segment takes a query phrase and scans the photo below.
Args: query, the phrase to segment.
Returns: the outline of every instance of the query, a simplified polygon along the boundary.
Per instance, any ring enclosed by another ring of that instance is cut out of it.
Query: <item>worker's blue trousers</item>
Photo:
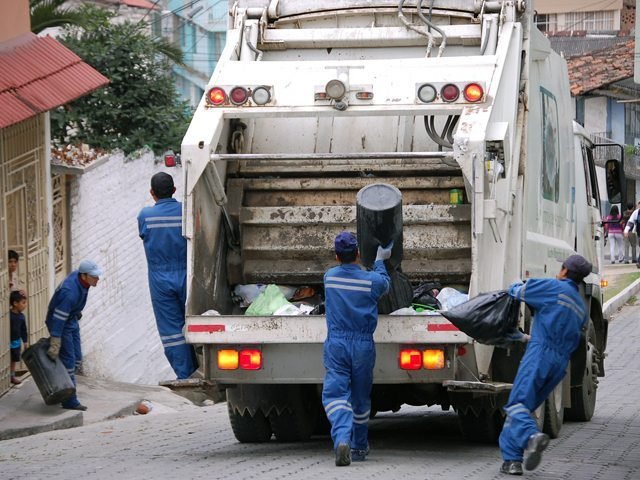
[[[61,346],[59,354],[59,358],[67,370],[75,387],[76,383],[75,373],[76,371],[76,366],[82,359],[80,335],[80,328],[77,319],[73,319],[66,320],[61,337]],[[66,408],[74,407],[80,404],[76,394],[75,393],[61,404]]]
[[[537,425],[531,413],[540,407],[553,390],[564,379],[569,358],[551,346],[535,342],[530,342],[520,364],[508,402],[505,408],[506,418],[499,442],[504,461],[522,461],[524,450],[531,435],[539,432]]]
[[[183,331],[185,322],[186,282],[186,270],[171,270],[169,271],[149,271],[149,283],[152,303],[160,338],[164,348],[165,355],[176,374],[178,379],[186,379],[198,368],[193,347],[186,343]]]
[[[324,364],[326,372],[322,395],[322,402],[331,425],[331,435],[335,449],[341,443],[348,443],[352,449],[364,450],[368,448],[368,426],[371,404],[371,393],[373,378],[373,369],[375,362],[375,346],[372,334],[342,333],[338,334],[331,332],[324,345]]]

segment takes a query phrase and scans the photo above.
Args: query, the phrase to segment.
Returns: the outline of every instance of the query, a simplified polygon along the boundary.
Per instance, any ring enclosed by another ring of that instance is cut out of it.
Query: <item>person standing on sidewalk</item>
[[[623,240],[624,250],[624,261],[627,265],[631,262],[636,263],[637,259],[637,236],[635,230],[635,224],[631,225],[629,230],[626,228],[634,211],[634,205],[631,203],[627,203],[627,208],[622,215],[622,225],[624,228],[624,236]]]
[[[187,248],[186,240],[182,235],[182,204],[172,197],[176,190],[171,175],[160,171],[152,176],[150,193],[155,202],[155,206],[143,208],[137,218],[140,237],[143,241],[148,267],[148,280],[152,304],[158,330],[165,354],[178,379],[187,379],[197,370],[197,362],[193,347],[186,343],[183,331],[185,323]]]
[[[22,383],[16,376],[16,364],[20,362],[22,347],[27,348],[29,347],[28,331],[24,311],[27,305],[27,298],[23,291],[10,291],[10,373],[11,377],[10,380],[11,384],[18,385]]]
[[[45,324],[50,332],[48,355],[53,361],[59,357],[69,374],[74,385],[77,385],[75,376],[77,365],[82,361],[82,354],[79,321],[87,301],[89,289],[96,286],[102,273],[101,269],[94,261],[86,259],[80,263],[78,269],[74,271],[59,285],[49,303]],[[61,407],[68,409],[86,411],[87,407],[82,405],[75,394],[63,402]]]
[[[322,394],[322,401],[327,417],[331,424],[331,436],[334,444],[336,466],[348,466],[352,461],[363,461],[369,452],[368,439],[368,422],[370,414],[373,373],[376,352],[373,337],[378,318],[377,302],[389,290],[390,280],[383,260],[390,259],[392,244],[385,248],[379,247],[372,272],[363,270],[357,262],[359,255],[356,237],[351,232],[341,232],[334,240],[336,258],[341,264],[328,270],[324,277],[326,319],[328,332],[323,351],[323,361],[326,372]]]
[[[615,264],[617,261],[622,263],[624,259],[623,244],[623,231],[625,227],[621,222],[622,218],[619,212],[617,205],[613,205],[610,210],[610,214],[606,216],[604,225],[605,237],[608,237],[610,248],[610,258],[611,264]]]
[[[580,255],[572,255],[564,261],[556,278],[530,279],[523,283],[518,282],[510,286],[509,295],[527,304],[534,312],[533,327],[526,351],[520,363],[507,404],[504,408],[507,416],[499,440],[503,461],[500,472],[512,475],[522,475],[523,458],[525,470],[533,470],[539,465],[542,453],[549,444],[549,436],[540,432],[531,414],[542,404],[564,377],[572,354],[578,346],[583,332],[589,320],[587,307],[579,292],[579,285],[592,270],[592,264]]]
[[[623,234],[625,238],[632,237],[632,233],[635,231],[636,242],[640,241],[640,236],[638,236],[638,217],[640,210],[640,202],[638,202],[636,210],[634,210],[627,222]],[[636,266],[640,269],[640,254],[636,258],[637,262]]]

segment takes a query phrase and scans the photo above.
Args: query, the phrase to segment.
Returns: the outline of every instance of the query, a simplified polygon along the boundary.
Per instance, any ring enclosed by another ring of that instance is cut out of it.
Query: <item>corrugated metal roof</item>
[[[74,100],[107,84],[109,80],[52,37],[38,37],[31,32],[11,41],[0,44],[0,129]]]

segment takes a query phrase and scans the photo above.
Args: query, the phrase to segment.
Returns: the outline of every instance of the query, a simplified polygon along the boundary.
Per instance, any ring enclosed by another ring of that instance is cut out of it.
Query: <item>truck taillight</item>
[[[245,350],[241,350],[239,354],[239,360],[240,368],[246,370],[258,370],[262,368],[262,355],[260,350],[250,349]]]
[[[441,96],[444,101],[449,102],[453,102],[457,100],[459,96],[460,92],[458,87],[454,84],[447,84],[442,87],[441,92]]]
[[[218,87],[214,87],[208,91],[207,97],[209,101],[212,105],[218,106],[224,104],[226,100],[226,92],[222,88]]]
[[[235,105],[243,105],[248,99],[248,93],[245,88],[240,86],[235,86],[230,92],[229,97],[231,102]]]
[[[483,87],[476,83],[472,83],[467,85],[466,85],[463,91],[464,98],[469,102],[477,102],[481,100],[484,94]]]
[[[429,370],[440,369],[444,368],[445,364],[444,350],[440,349],[427,349],[422,352],[422,363],[424,368]]]
[[[271,92],[267,87],[261,86],[255,88],[252,93],[252,97],[253,101],[256,105],[264,105],[268,103],[271,99]]]
[[[406,370],[419,370],[422,366],[422,351],[415,349],[402,349],[400,352],[400,368]]]
[[[423,84],[425,85],[420,86],[417,93],[419,100],[425,103],[429,103],[434,101],[436,99],[437,95],[436,89],[432,85],[428,84]]]
[[[238,368],[239,364],[239,355],[237,350],[230,349],[218,350],[218,368],[222,370],[234,370]]]

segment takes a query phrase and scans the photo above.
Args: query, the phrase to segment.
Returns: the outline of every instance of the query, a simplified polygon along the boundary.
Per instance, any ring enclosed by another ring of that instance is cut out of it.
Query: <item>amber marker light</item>
[[[427,349],[422,352],[422,362],[425,369],[433,370],[438,369],[443,369],[445,366],[444,350],[438,349]]]
[[[608,287],[609,281],[605,279],[601,279],[600,284],[601,288],[605,288]]]
[[[239,364],[241,369],[248,370],[258,370],[262,368],[262,355],[260,350],[250,349],[241,350],[239,356]]]
[[[400,368],[406,370],[419,370],[422,366],[422,355],[420,351],[416,349],[402,349],[400,352]]]
[[[484,94],[482,87],[476,83],[472,83],[465,86],[463,93],[465,99],[469,102],[477,102],[481,100]]]
[[[238,369],[239,363],[239,355],[237,350],[229,349],[223,350],[218,350],[218,368],[222,370],[233,370]]]

